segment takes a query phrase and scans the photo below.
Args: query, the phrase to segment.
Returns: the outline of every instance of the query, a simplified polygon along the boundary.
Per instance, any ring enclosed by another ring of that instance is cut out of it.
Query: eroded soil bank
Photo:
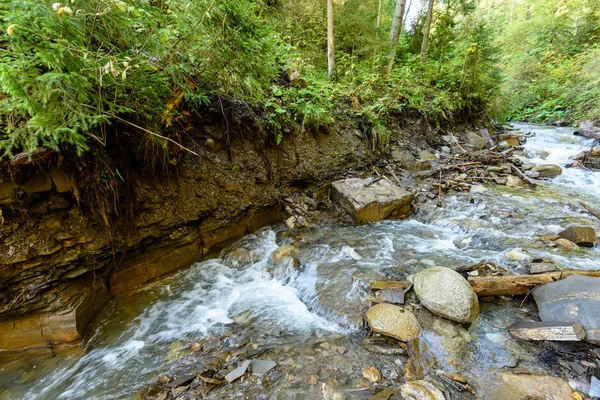
[[[269,224],[280,222],[286,212],[281,201],[291,190],[307,190],[317,201],[326,196],[329,182],[351,169],[365,169],[382,155],[372,150],[373,142],[355,126],[339,126],[335,129],[293,133],[279,145],[264,146],[264,141],[258,140],[250,122],[242,117],[236,126],[219,115],[209,113],[195,126],[187,145],[200,156],[181,156],[176,172],[158,173],[150,177],[130,169],[126,174],[114,167],[107,169],[115,182],[127,187],[127,197],[111,186],[108,213],[97,213],[85,200],[91,189],[85,182],[99,182],[99,176],[85,176],[85,168],[70,164],[52,153],[32,157],[32,163],[25,163],[26,155],[14,158],[4,171],[0,182],[0,350],[10,350],[80,341],[90,321],[112,296],[201,260],[233,240]],[[398,157],[418,157],[418,149],[435,143],[439,134],[417,119],[395,128],[389,150]],[[413,155],[397,150],[412,147]],[[117,203],[125,203],[127,207],[118,207]]]

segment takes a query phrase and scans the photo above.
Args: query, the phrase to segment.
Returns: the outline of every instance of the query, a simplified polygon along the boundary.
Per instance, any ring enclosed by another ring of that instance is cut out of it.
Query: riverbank
[[[421,204],[414,216],[404,221],[385,221],[359,226],[339,220],[339,214],[317,220],[316,226],[292,229],[283,223],[261,230],[231,245],[217,258],[198,263],[189,269],[116,297],[93,323],[94,334],[70,355],[48,349],[34,357],[13,355],[3,360],[2,375],[5,398],[113,398],[181,393],[179,398],[207,397],[212,398],[288,396],[295,398],[370,398],[389,386],[401,387],[409,359],[398,342],[380,337],[368,338],[361,321],[373,297],[370,282],[384,280],[402,281],[430,266],[468,266],[486,261],[514,273],[527,273],[531,259],[552,259],[559,268],[600,269],[597,249],[570,249],[552,246],[538,237],[554,234],[571,224],[589,225],[600,231],[600,224],[574,201],[580,200],[599,210],[598,173],[566,167],[570,157],[586,147],[583,140],[566,131],[522,126],[523,133],[532,132],[522,150],[530,164],[554,163],[564,169],[562,174],[552,179],[535,178],[536,188],[488,184],[486,192],[449,191],[443,193],[440,208],[436,197]],[[556,380],[586,386],[587,364],[596,359],[586,346],[522,341],[512,337],[506,328],[517,320],[537,320],[537,311],[531,298],[480,300],[480,316],[468,327],[434,315],[409,296],[407,306],[416,316],[422,328],[420,354],[426,378],[461,398],[474,398],[467,392],[459,392],[437,374],[437,370],[462,376],[480,397],[506,399],[507,393],[519,396],[523,387],[533,387]],[[247,358],[276,361],[277,367],[261,377],[248,375],[230,384],[213,386]],[[549,380],[535,380],[544,375],[554,377]],[[378,171],[385,171],[385,165],[377,165]],[[513,257],[518,252],[529,257]],[[584,375],[574,371],[584,367]],[[507,392],[508,383],[515,391]]]
[[[329,130],[297,131],[279,145],[264,143],[251,133],[252,116],[241,113],[235,121],[224,120],[217,109],[195,122],[199,128],[190,133],[187,145],[200,156],[180,154],[177,167],[150,175],[138,166],[130,166],[123,158],[112,161],[109,155],[96,158],[105,159],[105,163],[77,163],[46,150],[38,152],[28,164],[28,155],[16,156],[4,169],[0,192],[2,214],[0,256],[1,285],[0,302],[0,349],[7,350],[79,342],[86,334],[89,323],[113,296],[214,255],[231,241],[267,225],[278,223],[295,212],[284,199],[297,192],[319,202],[327,198],[330,181],[360,171],[370,171],[372,166],[385,159],[411,167],[430,162],[431,153],[421,156],[420,151],[440,142],[439,132],[418,119],[407,119],[391,128],[388,152],[375,151],[371,136],[350,125],[339,124]]]

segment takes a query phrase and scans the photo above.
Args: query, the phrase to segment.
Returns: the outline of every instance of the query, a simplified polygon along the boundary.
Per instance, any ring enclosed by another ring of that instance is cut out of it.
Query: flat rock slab
[[[600,345],[600,278],[589,277],[580,275],[572,275],[560,281],[549,283],[539,287],[532,292],[538,307],[540,319],[544,321],[551,321],[578,322],[585,329],[585,340]]]
[[[356,223],[361,224],[378,221],[386,219],[402,219],[407,217],[411,210],[411,203],[413,199],[413,194],[385,179],[366,179],[352,178],[333,182],[332,185],[332,197],[336,201],[350,214]]]

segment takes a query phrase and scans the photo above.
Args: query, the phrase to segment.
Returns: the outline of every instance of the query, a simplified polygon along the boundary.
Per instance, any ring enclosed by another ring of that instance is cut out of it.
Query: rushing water
[[[358,227],[334,223],[294,232],[281,225],[247,236],[228,249],[221,258],[198,263],[189,269],[113,300],[97,319],[93,334],[82,347],[3,355],[0,359],[0,399],[101,399],[130,398],[162,374],[177,376],[230,360],[253,351],[266,351],[263,357],[280,363],[268,376],[239,381],[208,393],[209,398],[315,398],[368,398],[381,389],[362,378],[363,368],[374,365],[382,371],[384,382],[400,378],[407,357],[378,353],[363,343],[362,316],[370,294],[367,286],[371,280],[391,278],[401,279],[430,265],[456,267],[488,260],[518,272],[523,266],[506,258],[506,252],[519,247],[536,258],[550,257],[564,268],[600,269],[599,248],[572,252],[550,248],[533,237],[554,234],[573,222],[592,226],[600,233],[600,222],[585,214],[576,199],[600,210],[600,173],[566,168],[560,177],[542,182],[536,189],[491,186],[485,194],[455,194],[444,197],[443,208],[425,204],[414,218],[404,221],[385,221]],[[539,360],[540,345],[516,341],[504,329],[518,318],[534,313],[536,307],[516,301],[482,302],[482,314],[469,329],[434,317],[424,310],[417,310],[423,327],[421,350],[426,367],[459,373],[467,377],[481,398],[507,398],[494,383],[494,375],[504,367],[523,366],[539,372],[551,372],[552,367]],[[523,131],[536,133],[524,146],[534,164],[569,164],[569,157],[589,147],[590,141],[572,135],[572,129],[519,125]],[[300,264],[297,268],[288,258],[274,263],[271,253],[285,243],[298,247]],[[198,341],[203,349],[193,352],[189,347]],[[540,150],[550,153],[544,161]]]

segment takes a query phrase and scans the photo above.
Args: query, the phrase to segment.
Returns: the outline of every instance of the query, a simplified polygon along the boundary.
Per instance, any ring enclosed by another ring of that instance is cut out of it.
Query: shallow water
[[[95,321],[94,333],[82,347],[0,355],[0,399],[105,399],[130,398],[162,374],[177,376],[220,363],[220,368],[253,351],[266,351],[262,358],[276,360],[280,365],[265,377],[251,378],[209,392],[209,398],[331,398],[368,398],[388,383],[401,379],[406,356],[378,353],[362,343],[367,333],[360,326],[370,293],[367,285],[373,280],[391,278],[402,279],[431,265],[455,267],[488,260],[517,272],[526,272],[525,267],[506,259],[506,252],[520,247],[536,258],[551,257],[564,268],[600,269],[600,248],[572,252],[550,248],[533,237],[554,234],[575,222],[591,226],[600,232],[600,224],[577,204],[578,199],[600,210],[600,173],[566,168],[558,179],[541,181],[537,189],[494,187],[484,194],[452,194],[442,198],[443,207],[427,204],[410,220],[381,222],[358,227],[328,222],[319,227],[293,232],[279,225],[246,237],[227,249],[220,258],[198,263],[189,269],[114,299]],[[423,309],[415,309],[422,324],[421,351],[427,373],[439,368],[466,376],[477,391],[477,397],[508,398],[493,383],[495,374],[504,367],[520,366],[548,374],[554,367],[539,360],[540,345],[513,340],[504,327],[535,312],[535,306],[514,301],[482,302],[482,315],[468,328],[436,318]],[[569,164],[569,157],[589,147],[591,142],[572,135],[572,129],[517,125],[523,132],[534,132],[525,147],[533,163]],[[299,267],[288,259],[274,263],[271,253],[283,244],[292,244],[299,249]],[[374,365],[384,374],[379,387],[362,378],[362,369]],[[544,161],[535,153],[541,149],[550,153]],[[189,350],[193,342],[203,343],[200,351]]]

